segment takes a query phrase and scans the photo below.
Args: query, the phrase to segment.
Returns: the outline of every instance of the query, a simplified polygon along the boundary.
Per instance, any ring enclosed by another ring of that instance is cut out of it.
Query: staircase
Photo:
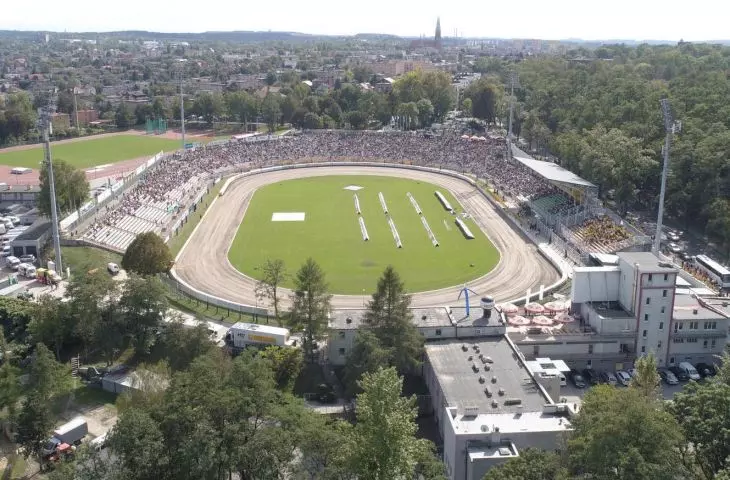
[[[72,376],[74,378],[78,377],[80,364],[79,357],[77,356],[78,357],[73,357],[71,360]]]

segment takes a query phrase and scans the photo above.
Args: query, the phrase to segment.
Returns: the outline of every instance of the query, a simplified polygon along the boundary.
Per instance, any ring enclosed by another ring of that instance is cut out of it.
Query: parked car
[[[674,374],[676,378],[680,381],[687,381],[689,380],[689,376],[687,372],[681,369],[677,366],[673,366],[669,368],[669,371]]]
[[[107,268],[108,272],[112,275],[114,275],[118,274],[120,270],[119,266],[115,263],[111,263],[111,262],[107,264]]]
[[[683,250],[682,246],[676,243],[672,242],[670,243],[669,244],[668,249],[673,253],[677,254],[681,252]]]
[[[625,371],[617,371],[615,374],[616,380],[617,378],[618,383],[624,386],[628,386],[631,380],[631,376]]]
[[[19,257],[19,258],[22,263],[28,263],[33,264],[37,261],[35,255],[31,254],[26,254]]]
[[[598,372],[595,371],[587,368],[582,371],[582,375],[586,382],[590,385],[595,385],[599,384]]]
[[[8,257],[12,255],[12,249],[10,245],[6,245],[2,247],[2,250],[0,250],[0,256],[4,257]]]
[[[702,378],[708,377],[715,376],[717,372],[715,365],[704,363],[699,363],[694,366]]]
[[[680,236],[677,232],[673,231],[670,231],[667,236],[672,242],[676,242],[680,240]]]
[[[617,383],[617,379],[615,375],[611,372],[603,371],[605,372],[601,372],[599,377],[601,382],[607,384],[615,386]]]
[[[576,370],[574,369],[569,372],[569,377],[571,381],[576,388],[584,388],[588,385],[584,377]]]
[[[678,368],[686,373],[690,380],[698,381],[702,378],[695,368],[691,363],[687,362],[680,362]]]
[[[671,385],[678,385],[679,381],[672,371],[665,368],[659,368],[658,372],[661,378],[666,384]]]

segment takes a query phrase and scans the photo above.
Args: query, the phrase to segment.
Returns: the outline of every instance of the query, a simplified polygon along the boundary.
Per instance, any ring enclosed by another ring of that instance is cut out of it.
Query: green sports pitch
[[[290,275],[285,287],[293,287],[292,275],[310,255],[323,267],[332,293],[357,295],[374,291],[377,280],[387,265],[393,265],[400,274],[409,292],[419,292],[463,284],[491,271],[499,261],[499,252],[470,218],[465,221],[475,238],[467,239],[456,224],[454,215],[446,211],[435,195],[436,190],[441,191],[458,215],[463,209],[449,192],[432,184],[399,178],[363,175],[316,177],[285,181],[265,186],[255,192],[228,254],[231,264],[240,271],[255,278],[260,278],[260,266],[268,259],[283,259]],[[403,248],[397,247],[379,199],[378,192],[383,194],[389,213],[395,223]],[[438,242],[438,248],[433,245],[416,210],[408,198],[407,192],[413,195]],[[354,193],[358,197],[369,240],[364,242],[355,208]],[[287,214],[291,217],[304,214],[304,219],[297,221],[273,221],[274,214]],[[355,191],[347,188],[361,188]]]
[[[169,151],[178,149],[182,145],[179,140],[160,138],[152,136],[132,135],[116,135],[100,138],[81,139],[77,141],[55,144],[51,145],[53,159],[62,159],[81,169],[120,162],[146,156],[151,156],[161,151]],[[0,165],[16,167],[38,168],[44,156],[42,145],[25,150],[11,151],[0,151]]]

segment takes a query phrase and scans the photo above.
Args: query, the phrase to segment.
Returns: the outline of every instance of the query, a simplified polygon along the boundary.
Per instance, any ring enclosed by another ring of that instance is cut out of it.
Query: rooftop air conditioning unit
[[[484,433],[488,433],[489,431],[489,427],[486,425],[481,425],[480,430]]]
[[[479,408],[475,406],[464,407],[464,415],[467,416],[475,416],[479,415]]]

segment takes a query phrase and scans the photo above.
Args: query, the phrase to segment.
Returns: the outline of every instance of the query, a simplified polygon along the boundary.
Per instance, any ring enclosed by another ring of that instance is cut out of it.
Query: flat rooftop
[[[674,300],[673,319],[678,320],[721,320],[726,318],[726,317],[700,304],[698,300],[688,295],[676,295]],[[721,311],[723,309],[722,304],[718,305],[713,305],[716,309],[719,305]]]
[[[633,317],[633,315],[627,311],[617,302],[613,301],[609,302],[590,302],[589,304],[592,309],[598,314],[603,317],[610,318],[620,318]]]
[[[464,414],[467,408],[474,413],[495,414],[542,411],[543,404],[551,402],[544,395],[516,352],[504,336],[478,338],[476,342],[465,342],[458,339],[430,342],[425,345],[427,359],[432,367],[442,391],[447,406],[456,407],[458,414]],[[508,400],[519,400],[521,404],[509,404]],[[485,388],[490,389],[491,397],[486,394]],[[503,389],[503,395],[499,394],[499,389]]]
[[[620,259],[632,265],[638,264],[640,271],[646,271],[664,273],[678,272],[677,268],[673,266],[664,266],[670,264],[661,260],[651,252],[618,252],[617,255]]]
[[[724,297],[703,297],[702,301],[708,305],[712,306],[716,310],[721,312],[730,319],[730,298]]]
[[[541,412],[531,412],[520,414],[482,414],[475,416],[458,415],[452,421],[456,435],[486,435],[497,427],[502,435],[523,432],[552,432],[567,431],[573,429],[566,415],[554,413],[547,413]]]
[[[442,307],[434,308],[414,308],[410,310],[413,316],[413,323],[418,327],[426,328],[429,327],[451,327],[453,325],[446,308]],[[335,310],[331,313],[329,321],[329,327],[333,329],[344,330],[357,329],[363,324],[363,317],[366,311],[363,309],[349,309],[345,310]],[[481,309],[478,308],[479,316],[481,316]]]

